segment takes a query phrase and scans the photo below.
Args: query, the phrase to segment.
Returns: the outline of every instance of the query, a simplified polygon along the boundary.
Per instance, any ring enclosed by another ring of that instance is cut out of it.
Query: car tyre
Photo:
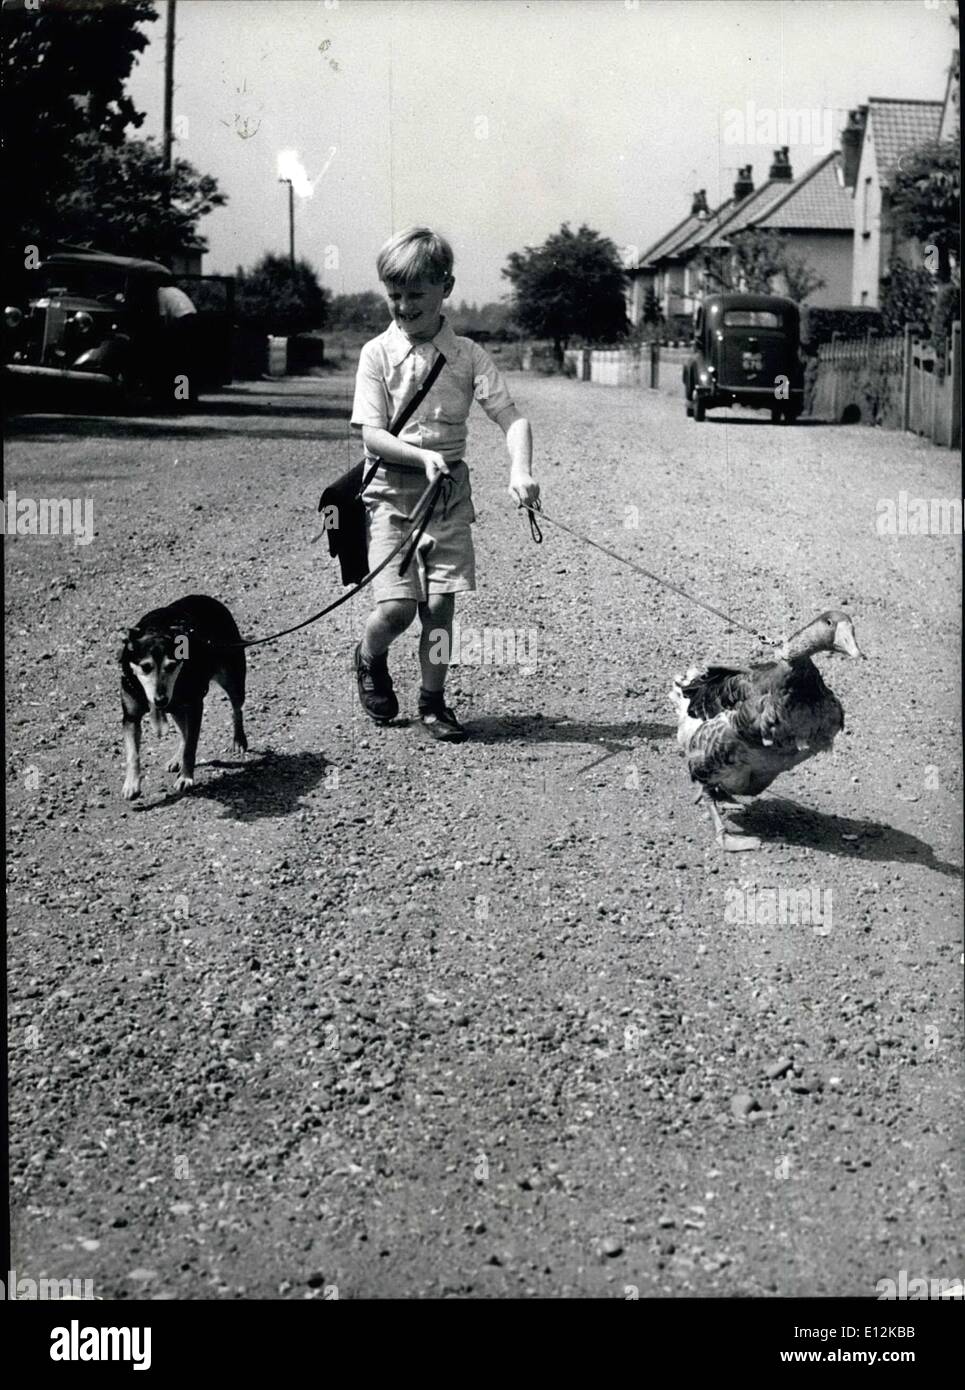
[[[693,417],[696,423],[705,421],[706,404],[702,396],[695,394],[693,405]]]

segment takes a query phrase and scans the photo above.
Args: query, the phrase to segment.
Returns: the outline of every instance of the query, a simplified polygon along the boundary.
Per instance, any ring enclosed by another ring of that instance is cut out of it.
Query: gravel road
[[[516,402],[532,419],[546,510],[777,638],[827,606],[848,607],[869,660],[824,667],[848,720],[835,752],[779,780],[745,818],[764,845],[756,855],[721,856],[677,752],[667,687],[692,659],[753,655],[753,640],[549,526],[539,548],[505,493],[508,470],[500,435],[480,413],[471,433],[480,590],[458,608],[463,632],[517,633],[517,664],[461,664],[450,676],[451,699],[474,736],[465,746],[427,746],[410,723],[376,730],[358,712],[348,659],[366,609],[359,599],[307,631],[249,654],[248,763],[232,760],[228,704],[218,690],[209,698],[194,792],[176,798],[163,750],[146,727],[143,800],[123,802],[117,635],[146,610],[192,591],[221,597],[250,636],[295,622],[339,592],[324,542],[313,544],[319,488],[356,458],[346,427],[348,376],[234,388],[185,419],[36,414],[12,420],[5,483],[21,496],[93,498],[96,536],[6,539],[9,986],[14,1266],[21,1275],[89,1278],[104,1298],[220,1298],[830,1295],[873,1296],[878,1279],[965,1274],[961,1140],[962,848],[959,689],[961,537],[876,534],[879,498],[956,496],[958,459],[922,440],[861,427],[778,427],[740,411],[695,425],[668,395],[516,375]],[[405,716],[415,713],[416,637],[407,633],[392,661]],[[773,890],[809,890],[817,920],[772,921]]]

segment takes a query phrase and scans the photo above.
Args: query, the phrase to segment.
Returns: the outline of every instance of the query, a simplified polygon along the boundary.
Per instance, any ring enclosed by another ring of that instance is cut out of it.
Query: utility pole
[[[163,142],[165,168],[170,169],[172,164],[173,142],[173,101],[174,79],[175,22],[176,0],[167,0],[164,91]]]
[[[294,215],[294,198],[293,181],[288,178],[279,178],[279,182],[288,184],[289,190],[289,248],[290,264],[293,277],[295,272]]]

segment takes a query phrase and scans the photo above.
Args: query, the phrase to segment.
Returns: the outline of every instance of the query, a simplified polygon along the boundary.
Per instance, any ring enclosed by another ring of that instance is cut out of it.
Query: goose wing
[[[790,685],[791,670],[787,662],[776,661],[745,668],[738,668],[715,665],[689,672],[680,690],[688,700],[691,714],[706,721],[715,720],[720,714],[731,713],[730,726],[734,735],[752,744],[768,746],[795,741],[791,712],[795,696]]]

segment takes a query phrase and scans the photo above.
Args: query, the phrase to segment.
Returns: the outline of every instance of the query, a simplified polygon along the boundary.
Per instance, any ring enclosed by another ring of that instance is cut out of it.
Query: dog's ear
[[[121,644],[118,650],[118,658],[122,663],[125,657],[132,649],[133,643],[140,635],[140,629],[136,626],[129,628],[121,628],[118,634],[121,640]]]

